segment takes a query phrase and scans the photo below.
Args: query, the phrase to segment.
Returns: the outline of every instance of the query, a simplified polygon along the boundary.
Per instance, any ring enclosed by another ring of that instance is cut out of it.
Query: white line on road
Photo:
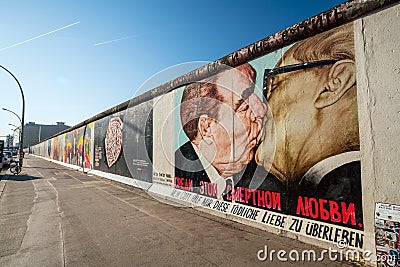
[[[40,173],[42,172],[40,172],[36,169],[35,169],[39,175],[40,177],[44,178],[44,176]]]
[[[48,181],[46,181],[47,183],[51,185],[51,186],[54,190],[56,194],[56,201],[57,209],[59,216],[59,217],[60,237],[62,246],[62,256],[63,266],[65,267],[65,261],[66,263],[65,256],[65,248],[63,232],[62,221],[62,212],[60,208],[59,201],[59,195],[58,191],[52,183]]]
[[[84,183],[82,181],[75,177],[65,172],[64,171],[65,174],[78,181],[81,183]]]
[[[141,212],[155,219],[160,221],[181,232],[183,232],[192,237],[195,235],[191,234],[193,233],[187,232],[169,223],[155,215],[151,214],[137,206],[133,205],[133,204],[126,201],[108,192],[101,188],[96,187],[97,189],[102,191],[107,194],[115,198],[128,205],[137,209]]]
[[[59,238],[61,221],[56,206],[58,205],[49,192],[49,187],[44,179],[39,179],[37,180],[31,180],[30,183],[32,183],[35,195],[32,201],[33,202],[28,220],[26,222],[26,228],[21,242],[17,252],[16,253],[0,259],[0,265],[7,266],[65,266],[63,251],[63,240]],[[5,260],[6,264],[1,264],[1,260]]]

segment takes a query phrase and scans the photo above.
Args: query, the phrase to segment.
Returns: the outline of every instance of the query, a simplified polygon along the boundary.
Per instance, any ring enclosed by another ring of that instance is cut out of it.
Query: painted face
[[[299,70],[287,73],[277,74],[270,78],[269,85],[267,89],[267,101],[273,116],[273,120],[266,121],[263,131],[263,138],[262,142],[257,150],[256,159],[258,163],[266,167],[271,167],[269,171],[282,181],[293,180],[299,179],[298,175],[311,167],[303,162],[309,160],[308,148],[317,145],[325,140],[321,137],[319,141],[312,137],[313,129],[316,129],[316,110],[314,106],[314,102],[317,88],[321,88],[322,82],[315,72],[308,70]],[[283,66],[300,63],[292,58],[291,56],[287,56],[278,67]],[[271,155],[275,149],[273,158]]]
[[[215,152],[212,164],[218,171],[222,177],[228,177],[241,171],[245,164],[249,163],[253,156],[253,149],[256,144],[256,139],[258,134],[261,129],[261,122],[267,110],[265,105],[254,92],[254,84],[245,75],[234,69],[225,72],[218,80],[218,91],[223,97],[223,102],[220,106],[218,117],[211,125],[212,135]]]

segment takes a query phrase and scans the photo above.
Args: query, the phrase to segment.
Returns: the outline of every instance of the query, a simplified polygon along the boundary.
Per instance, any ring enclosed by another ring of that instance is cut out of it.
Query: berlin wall
[[[399,262],[400,244],[400,199],[399,195],[400,129],[400,43],[399,24],[400,6],[397,1],[356,0],[349,1],[239,50],[95,116],[31,148],[31,152],[36,155],[141,188],[171,203],[187,206],[326,248],[342,243],[347,249],[372,252],[372,261],[389,254]]]

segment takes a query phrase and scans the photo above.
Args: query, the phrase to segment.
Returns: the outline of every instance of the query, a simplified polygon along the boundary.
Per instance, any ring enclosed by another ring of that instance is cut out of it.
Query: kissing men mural
[[[308,218],[297,228],[304,232],[323,232],[319,238],[333,240],[332,232],[346,238],[352,233],[342,228],[328,228],[335,225],[357,230],[363,230],[361,195],[361,172],[360,168],[356,73],[355,67],[353,29],[350,23],[299,42],[291,46],[248,62],[232,69],[228,69],[207,79],[185,86],[177,96],[181,100],[176,116],[181,123],[175,133],[184,132],[187,139],[176,144],[175,161],[175,188],[196,193],[222,201],[236,203],[291,216],[291,218]],[[357,243],[352,245],[362,246],[362,235],[357,233]],[[319,221],[324,223],[317,226],[308,226],[311,221]],[[264,97],[256,94],[257,87],[262,87]]]

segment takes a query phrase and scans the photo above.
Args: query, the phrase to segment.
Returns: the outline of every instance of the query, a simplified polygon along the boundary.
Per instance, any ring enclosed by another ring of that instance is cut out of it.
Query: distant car
[[[5,166],[9,166],[12,161],[13,161],[13,157],[11,152],[9,151],[4,151],[3,154],[3,167]]]
[[[11,149],[9,150],[5,150],[3,151],[8,151],[9,152],[14,156],[16,156],[18,151],[19,150]]]

